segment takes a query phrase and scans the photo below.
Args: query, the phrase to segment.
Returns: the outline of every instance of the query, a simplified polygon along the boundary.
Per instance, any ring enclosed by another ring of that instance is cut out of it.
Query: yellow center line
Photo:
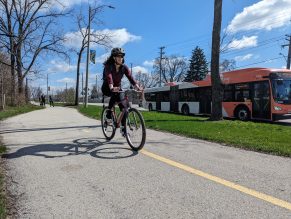
[[[191,167],[171,160],[166,158],[147,151],[143,149],[141,153],[145,155],[160,161],[172,166],[179,168],[183,170],[199,176],[215,182],[230,188],[237,190],[241,192],[257,198],[273,204],[287,209],[291,211],[291,203],[259,192],[234,183],[230,181],[214,176],[199,170],[195,169]]]

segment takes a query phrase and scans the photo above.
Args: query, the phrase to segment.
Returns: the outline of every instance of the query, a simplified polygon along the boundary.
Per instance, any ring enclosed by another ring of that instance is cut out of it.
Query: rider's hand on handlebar
[[[114,92],[119,92],[120,91],[120,87],[113,87],[111,91]]]
[[[141,86],[140,88],[138,84],[137,84],[134,86],[135,90],[140,91],[144,90],[141,88]]]

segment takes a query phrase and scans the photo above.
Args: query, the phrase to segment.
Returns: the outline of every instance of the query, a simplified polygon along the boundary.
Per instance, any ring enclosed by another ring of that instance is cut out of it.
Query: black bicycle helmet
[[[123,48],[113,48],[111,52],[111,54],[112,56],[123,55],[124,57],[125,53],[125,52]]]

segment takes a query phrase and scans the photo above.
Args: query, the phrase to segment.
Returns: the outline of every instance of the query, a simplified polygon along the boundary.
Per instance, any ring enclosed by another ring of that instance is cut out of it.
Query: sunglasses
[[[117,57],[124,58],[124,55],[118,55],[114,56]]]

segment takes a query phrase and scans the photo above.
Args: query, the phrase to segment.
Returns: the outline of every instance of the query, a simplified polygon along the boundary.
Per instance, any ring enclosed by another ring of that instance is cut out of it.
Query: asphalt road
[[[4,159],[7,167],[8,188],[12,195],[17,200],[15,204],[17,211],[15,218],[199,218],[291,218],[291,159],[246,151],[200,140],[192,139],[155,131],[147,130],[147,142],[143,151],[136,153],[132,151],[118,131],[115,139],[110,142],[106,142],[102,134],[100,122],[86,117],[80,114],[74,109],[58,107],[54,107],[32,112],[14,117],[1,122],[0,133],[9,150]]]

